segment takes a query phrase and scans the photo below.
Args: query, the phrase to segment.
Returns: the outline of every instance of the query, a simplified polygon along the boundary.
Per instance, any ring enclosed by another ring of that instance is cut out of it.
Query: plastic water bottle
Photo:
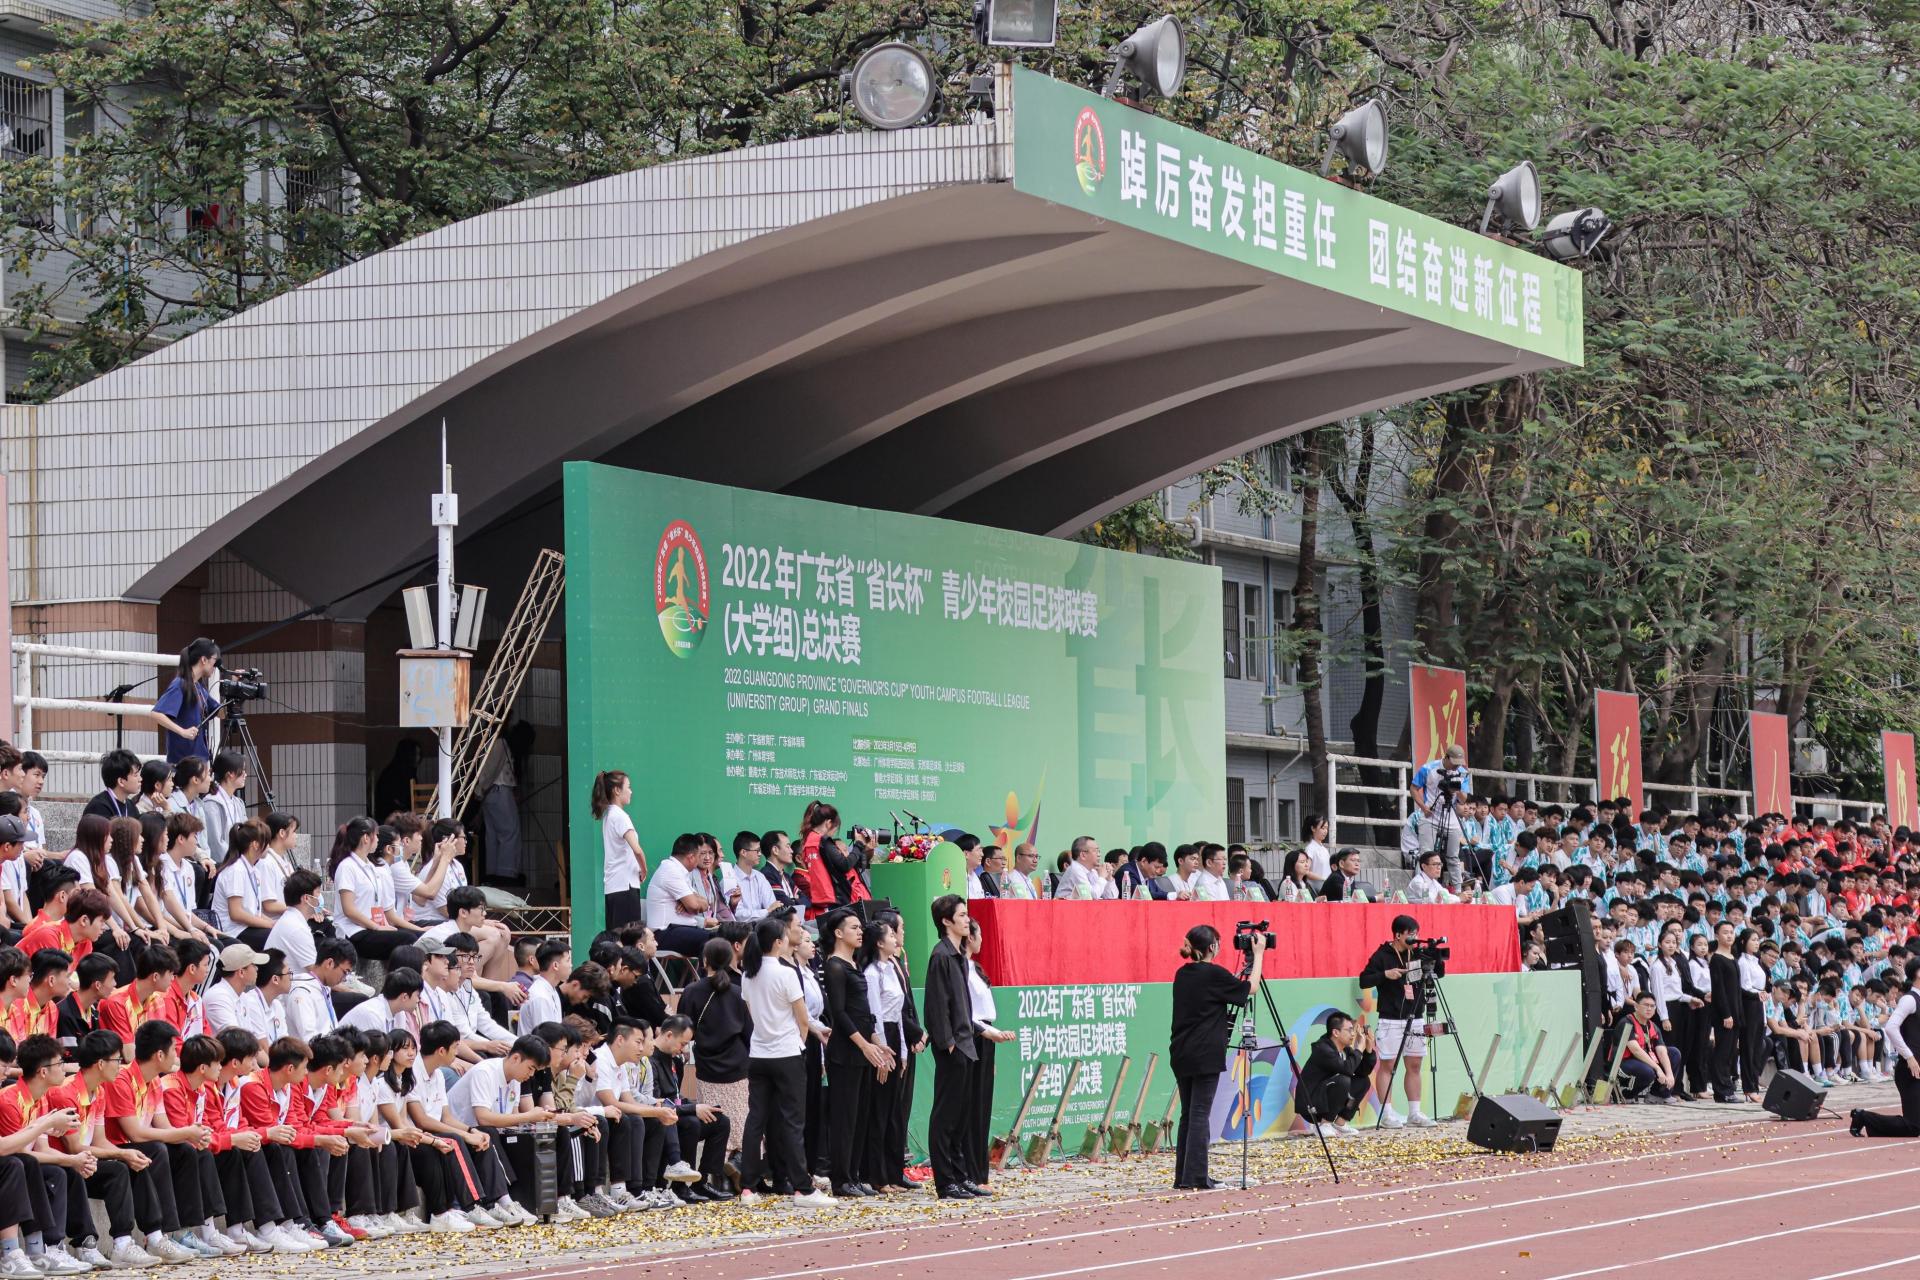
[[[1281,893],[1282,902],[1293,903],[1298,901],[1296,887],[1291,878],[1283,878],[1283,887]]]

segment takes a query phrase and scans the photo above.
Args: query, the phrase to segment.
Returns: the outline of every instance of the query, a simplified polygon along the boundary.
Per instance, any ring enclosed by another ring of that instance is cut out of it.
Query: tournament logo
[[[655,576],[655,602],[661,632],[670,652],[681,659],[690,656],[700,643],[706,631],[710,608],[709,581],[703,549],[697,534],[687,522],[677,519],[663,531],[656,551]]]
[[[1076,177],[1085,195],[1094,196],[1104,177],[1107,165],[1103,130],[1093,108],[1086,107],[1080,113],[1074,125],[1073,145]]]

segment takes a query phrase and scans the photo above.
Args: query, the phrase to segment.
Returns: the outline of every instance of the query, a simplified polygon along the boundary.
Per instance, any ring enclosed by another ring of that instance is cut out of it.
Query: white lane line
[[[1845,1133],[1842,1125],[1817,1128],[1799,1128],[1762,1137],[1670,1149],[1576,1164],[1554,1164],[1407,1187],[1341,1195],[1311,1201],[1313,1209],[1379,1199],[1512,1181],[1545,1174],[1718,1152]],[[637,1266],[652,1266],[679,1261],[705,1262],[772,1251],[789,1252],[796,1246],[831,1244],[930,1230],[949,1230],[968,1223],[960,1219],[942,1219],[930,1222],[868,1229],[834,1235],[784,1236],[774,1240],[707,1251],[642,1254],[564,1269],[538,1271],[541,1280],[595,1274]],[[1273,1212],[1274,1205],[1264,1204],[1257,1207],[1166,1219],[1134,1227],[1187,1226]],[[946,1251],[834,1264],[836,1272],[883,1265],[900,1265],[935,1260],[974,1250]],[[1015,1240],[982,1246],[980,1250],[1035,1246],[1111,1233],[1104,1230]],[[982,1220],[980,1225],[989,1227],[1062,1214],[1061,1206],[1006,1213]],[[1165,1194],[1094,1202],[1080,1207],[1093,1211],[1167,1203]],[[759,1280],[782,1280],[818,1274],[816,1268]],[[1396,1170],[1372,1170],[1368,1172],[1400,1172],[1424,1166],[1403,1166]]]
[[[1830,1273],[1824,1276],[1814,1277],[1813,1280],[1846,1280],[1846,1278],[1862,1275],[1920,1261],[1920,1253],[1904,1257],[1840,1272]]]
[[[1311,1231],[1278,1238],[1247,1241],[1134,1259],[1122,1259],[1022,1276],[1017,1280],[1048,1280],[1106,1270],[1170,1262],[1314,1240],[1385,1228],[1400,1228],[1435,1220],[1452,1221],[1472,1215],[1574,1200],[1625,1190],[1635,1191],[1754,1169],[1762,1169],[1858,1154],[1860,1147],[1793,1157],[1753,1164],[1732,1165],[1675,1175],[1609,1184],[1496,1204],[1457,1206],[1431,1213]],[[1098,1231],[1018,1243],[1022,1245],[1043,1244],[1084,1236],[1111,1235],[1112,1231]],[[975,1246],[939,1256],[962,1255],[1006,1247],[1002,1246]],[[790,1272],[760,1278],[764,1280],[790,1280],[807,1272]]]
[[[1766,1233],[1739,1237],[1635,1262],[1615,1264],[1556,1276],[1549,1280],[1572,1280],[1637,1267],[1670,1261],[1806,1232],[1832,1228],[1912,1212],[1912,1206],[1903,1207],[1797,1226]],[[1853,1275],[1897,1264],[1884,1263],[1839,1274]]]
[[[1315,1271],[1291,1273],[1273,1280],[1315,1280],[1319,1277],[1427,1261],[1493,1248],[1500,1248],[1543,1238],[1556,1237],[1632,1224],[1642,1224],[1682,1215],[1764,1201],[1784,1196],[1805,1194],[1806,1188],[1791,1187],[1714,1202],[1709,1202],[1656,1212],[1633,1214],[1611,1220],[1505,1237],[1444,1249],[1380,1260],[1355,1263]],[[1907,1168],[1824,1183],[1820,1189],[1826,1190],[1920,1173],[1920,1169]]]

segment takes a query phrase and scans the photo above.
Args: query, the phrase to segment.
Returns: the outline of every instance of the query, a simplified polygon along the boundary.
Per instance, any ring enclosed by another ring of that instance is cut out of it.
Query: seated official
[[[1321,885],[1319,896],[1322,901],[1350,901],[1355,895],[1356,883],[1360,868],[1361,855],[1358,849],[1346,846],[1335,855],[1333,869]]]
[[[1323,1036],[1315,1042],[1302,1069],[1295,1100],[1298,1113],[1308,1122],[1317,1125],[1322,1136],[1358,1136],[1351,1124],[1371,1087],[1371,1075],[1376,1062],[1372,1037],[1365,1023],[1337,1010],[1328,1016]]]
[[[1150,898],[1163,901],[1168,895],[1163,879],[1167,870],[1167,851],[1160,842],[1149,842],[1134,850],[1130,861],[1120,868],[1115,878],[1121,897],[1129,899]]]
[[[1119,897],[1111,866],[1103,862],[1098,842],[1090,835],[1074,838],[1071,848],[1070,860],[1061,871],[1052,896],[1056,899],[1113,900]]]

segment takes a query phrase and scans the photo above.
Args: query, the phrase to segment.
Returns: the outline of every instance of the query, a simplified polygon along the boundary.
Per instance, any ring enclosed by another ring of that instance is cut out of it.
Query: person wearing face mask
[[[268,934],[264,949],[280,951],[286,958],[288,969],[296,974],[314,964],[316,951],[315,922],[321,917],[320,876],[303,868],[294,871],[284,879],[282,890],[287,908],[278,918]]]

